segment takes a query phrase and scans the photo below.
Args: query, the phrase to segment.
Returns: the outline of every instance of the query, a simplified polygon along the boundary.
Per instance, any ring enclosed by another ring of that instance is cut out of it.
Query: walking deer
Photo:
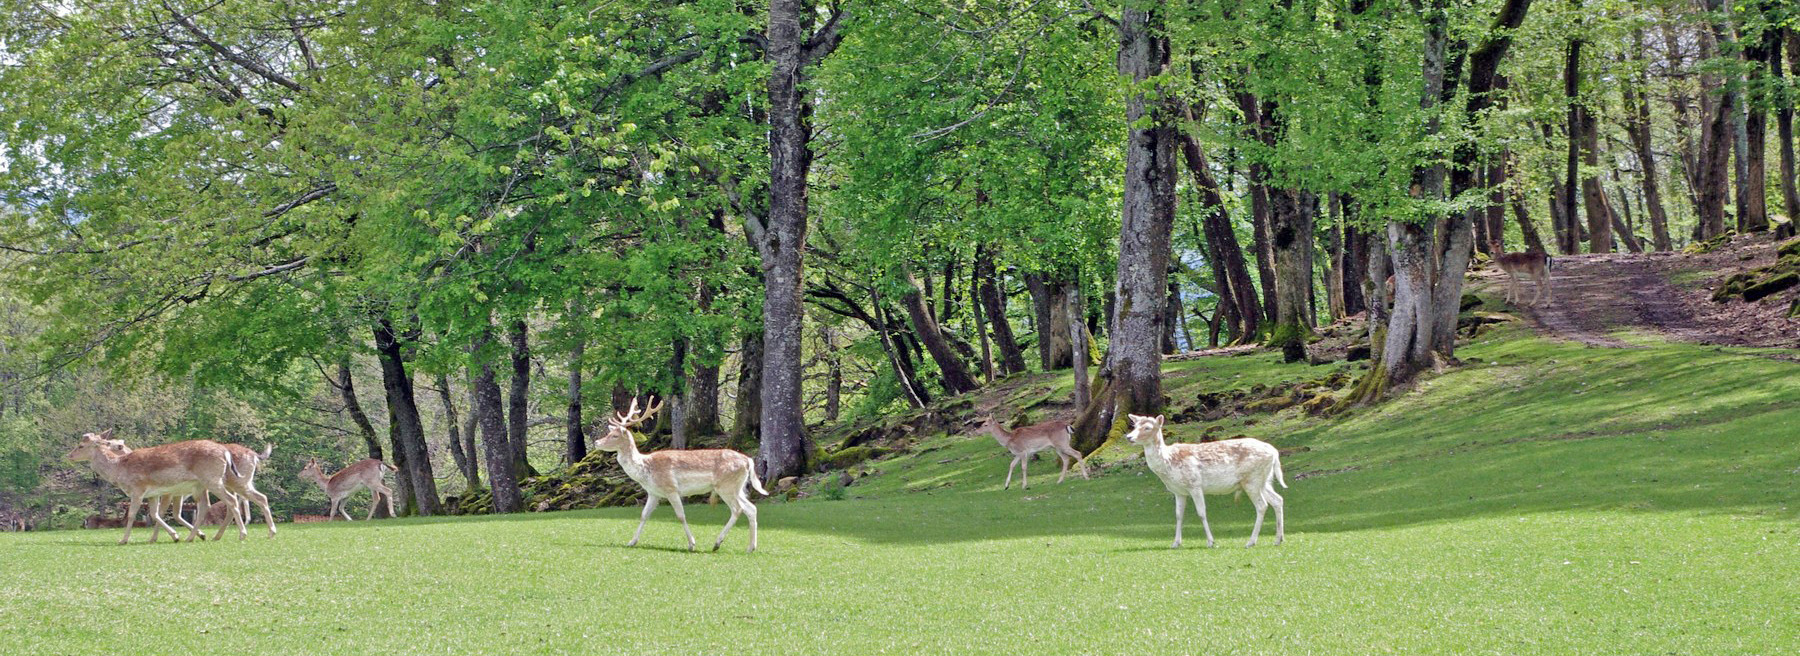
[[[1248,495],[1256,510],[1256,520],[1247,547],[1256,546],[1267,507],[1273,506],[1277,517],[1276,545],[1284,541],[1284,499],[1274,490],[1274,480],[1286,487],[1277,448],[1259,440],[1243,438],[1196,444],[1165,444],[1163,437],[1164,417],[1128,415],[1133,427],[1126,437],[1131,443],[1143,446],[1147,464],[1175,497],[1176,534],[1172,549],[1182,546],[1182,524],[1186,497],[1193,498],[1206,535],[1208,548],[1215,546],[1206,514],[1204,495],[1242,492]]]
[[[1508,284],[1507,303],[1517,303],[1519,295],[1519,279],[1528,278],[1533,280],[1536,287],[1530,306],[1538,306],[1540,295],[1546,300],[1553,300],[1553,292],[1551,288],[1549,274],[1552,267],[1552,259],[1547,253],[1533,252],[1507,253],[1502,251],[1502,244],[1498,241],[1489,241],[1490,250],[1493,254],[1493,261],[1506,277]]]
[[[1006,480],[1003,489],[1009,489],[1014,467],[1018,468],[1022,476],[1022,489],[1028,489],[1028,459],[1037,452],[1048,449],[1054,450],[1061,465],[1058,483],[1064,482],[1072,458],[1084,479],[1090,479],[1084,456],[1069,446],[1073,431],[1069,422],[1057,420],[1049,421],[1008,430],[989,415],[976,432],[992,436],[1014,456],[1008,468]]]
[[[343,502],[348,496],[365,487],[372,491],[371,505],[364,521],[371,519],[383,496],[386,496],[389,516],[397,516],[393,503],[393,491],[382,482],[386,471],[397,471],[396,467],[374,458],[365,459],[347,466],[330,476],[325,475],[317,458],[311,458],[300,473],[300,477],[316,482],[331,501],[327,516],[333,519],[340,515],[347,521],[354,521],[344,508]]]
[[[266,444],[261,452],[236,444],[223,444],[233,457],[233,470],[227,474],[226,482],[233,495],[221,499],[233,501],[233,513],[242,517],[245,524],[250,521],[251,503],[254,499],[260,506],[272,538],[277,532],[267,497],[254,488],[254,476],[272,452],[272,445]],[[186,490],[173,490],[152,501],[150,511],[159,514],[164,503],[172,504],[174,516],[177,522],[191,530],[197,525],[216,525],[220,527],[212,539],[221,539],[227,524],[206,519],[218,504],[211,502],[207,490],[197,484]],[[134,451],[120,439],[105,439],[104,446],[120,456]],[[188,497],[196,498],[195,521],[191,524],[180,515]],[[156,542],[159,533],[152,533],[151,541]]]
[[[646,454],[640,452],[630,429],[653,416],[662,407],[658,401],[640,413],[635,398],[628,411],[609,418],[607,432],[595,442],[596,448],[616,453],[618,462],[627,475],[645,490],[647,497],[637,530],[627,546],[635,546],[641,537],[645,524],[660,501],[668,501],[683,527],[690,552],[695,549],[695,538],[686,521],[682,497],[715,492],[726,504],[732,512],[712,549],[717,551],[741,513],[748,518],[750,534],[748,552],[754,552],[758,545],[757,509],[751,502],[745,486],[753,487],[760,495],[769,495],[756,477],[752,458],[728,449],[664,450]]]
[[[174,536],[179,536],[160,516],[160,495],[187,492],[197,487],[225,499],[235,499],[226,479],[238,473],[230,451],[225,446],[210,440],[191,440],[140,449],[121,455],[107,445],[113,431],[109,429],[99,434],[87,433],[65,458],[75,462],[88,462],[97,474],[117,486],[130,497],[125,533],[119,544],[128,544],[132,526],[130,521],[147,496],[153,499],[150,517],[158,527]],[[242,516],[235,515],[241,538],[245,532]],[[188,541],[196,539],[197,530],[189,530]]]

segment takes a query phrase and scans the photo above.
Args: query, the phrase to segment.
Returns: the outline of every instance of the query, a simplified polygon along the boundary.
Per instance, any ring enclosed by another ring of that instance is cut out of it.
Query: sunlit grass
[[[720,553],[688,554],[673,515],[662,509],[637,549],[624,548],[638,517],[632,508],[539,515],[287,526],[272,541],[116,546],[116,530],[0,535],[0,642],[12,654],[204,649],[232,653],[1322,653],[1793,653],[1800,645],[1792,604],[1800,587],[1800,532],[1795,505],[1800,482],[1800,365],[1744,351],[1686,346],[1604,349],[1546,342],[1504,328],[1460,352],[1470,363],[1387,405],[1322,423],[1290,413],[1222,422],[1230,433],[1248,433],[1287,449],[1288,543],[1272,547],[1272,517],[1257,549],[1244,549],[1252,513],[1243,500],[1208,499],[1218,549],[1205,549],[1190,516],[1187,548],[1171,551],[1173,501],[1130,449],[1115,444],[1095,456],[1097,478],[1055,484],[1055,459],[1038,458],[1029,490],[1000,490],[1008,457],[988,437],[932,436],[904,455],[858,467],[873,474],[847,489],[850,500],[762,501],[762,550],[746,556],[747,527],[741,521]],[[1284,366],[1260,355],[1182,363],[1170,395],[1322,376],[1330,369]],[[703,546],[724,521],[724,506],[689,505],[689,517]],[[1174,425],[1172,439],[1196,439],[1203,425]]]

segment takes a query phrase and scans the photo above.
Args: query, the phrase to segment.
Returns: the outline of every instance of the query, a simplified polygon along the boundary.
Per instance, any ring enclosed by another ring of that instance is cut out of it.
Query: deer
[[[272,452],[272,445],[266,444],[261,453],[238,444],[222,444],[233,455],[234,471],[227,476],[227,484],[234,494],[224,499],[234,500],[233,512],[249,522],[252,500],[256,500],[262,510],[271,538],[277,533],[267,497],[254,489],[254,475]],[[185,491],[176,490],[164,495],[151,504],[151,512],[160,512],[161,505],[171,503],[176,521],[191,531],[196,524],[220,526],[212,539],[217,540],[222,537],[227,524],[203,520],[218,504],[210,503],[207,490],[196,484]],[[120,456],[134,451],[121,439],[104,439],[103,446]],[[189,496],[197,499],[195,523],[191,524],[181,517],[181,510]],[[151,542],[155,542],[159,534],[153,532]],[[202,512],[202,504],[206,504],[206,512]],[[199,538],[206,539],[203,533]]]
[[[1266,509],[1274,506],[1277,523],[1275,545],[1284,541],[1284,499],[1275,490],[1273,481],[1286,488],[1278,450],[1265,442],[1250,437],[1195,444],[1165,444],[1163,437],[1164,416],[1127,415],[1133,428],[1126,436],[1130,442],[1143,447],[1147,464],[1175,497],[1176,527],[1172,548],[1182,547],[1182,526],[1186,497],[1193,498],[1206,535],[1208,549],[1214,546],[1214,539],[1207,519],[1204,495],[1242,492],[1249,497],[1256,510],[1256,518],[1247,548],[1257,544]]]
[[[1494,240],[1489,242],[1494,264],[1505,274],[1508,284],[1507,303],[1516,303],[1519,296],[1519,279],[1528,278],[1533,280],[1536,287],[1530,306],[1537,307],[1540,295],[1546,300],[1553,300],[1549,274],[1553,266],[1553,260],[1548,254],[1539,252],[1525,252],[1511,253],[1503,252],[1501,242]]]
[[[628,411],[614,414],[608,421],[607,431],[594,443],[598,450],[616,452],[617,461],[628,476],[643,488],[647,497],[636,532],[626,546],[631,547],[638,545],[646,522],[661,501],[667,500],[682,524],[690,552],[695,549],[695,538],[686,521],[682,497],[711,493],[720,497],[730,509],[730,516],[714,543],[713,551],[717,551],[741,514],[748,518],[750,535],[747,553],[753,553],[758,547],[757,509],[750,499],[746,485],[765,497],[769,494],[755,475],[754,462],[749,456],[727,449],[662,450],[647,454],[640,452],[630,429],[653,417],[662,407],[659,400],[640,412],[635,398]]]
[[[161,495],[186,492],[198,487],[223,499],[236,499],[227,482],[228,477],[239,475],[234,459],[225,445],[209,440],[190,440],[141,449],[122,455],[111,449],[107,442],[112,436],[112,429],[99,433],[86,433],[65,459],[74,462],[87,462],[97,474],[117,486],[131,498],[121,544],[128,544],[134,517],[146,497],[152,498],[150,517],[159,528],[178,538],[178,534],[161,517]],[[245,532],[242,516],[234,514],[242,538]],[[191,528],[187,540],[193,542],[199,531]]]
[[[1073,459],[1084,479],[1091,480],[1083,455],[1071,447],[1072,428],[1069,422],[1058,420],[1049,421],[1008,430],[989,415],[978,429],[977,433],[990,435],[1014,456],[1008,468],[1006,480],[1002,490],[1009,489],[1015,464],[1022,475],[1022,489],[1028,489],[1028,459],[1041,450],[1054,449],[1062,468],[1057,483],[1063,482],[1069,469],[1069,462]]]
[[[372,499],[365,521],[370,520],[385,494],[389,516],[397,516],[393,504],[394,492],[383,483],[384,474],[388,471],[397,471],[396,467],[374,458],[365,459],[349,465],[329,476],[325,475],[317,458],[311,458],[299,475],[318,484],[330,500],[330,507],[326,516],[334,520],[340,513],[346,521],[354,521],[345,508],[343,502],[348,496],[365,487],[371,491]]]

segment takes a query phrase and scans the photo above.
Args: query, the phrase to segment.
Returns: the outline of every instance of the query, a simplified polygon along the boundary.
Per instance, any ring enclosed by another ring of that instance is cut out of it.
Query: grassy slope
[[[852,500],[763,501],[763,551],[747,557],[742,524],[719,555],[679,552],[680,526],[662,509],[637,550],[621,547],[637,520],[631,509],[520,516],[285,527],[274,541],[116,547],[117,531],[0,534],[0,642],[16,653],[94,653],[178,643],[237,652],[420,653],[742,652],[1235,653],[1497,652],[1510,653],[1791,653],[1799,649],[1800,533],[1794,507],[1800,475],[1800,365],[1736,351],[1664,344],[1614,351],[1551,343],[1503,329],[1460,353],[1478,364],[1446,374],[1398,402],[1328,423],[1288,415],[1227,428],[1302,450],[1287,456],[1288,544],[1244,550],[1251,514],[1246,502],[1215,496],[1208,504],[1221,548],[1208,550],[1191,515],[1186,549],[1170,551],[1172,501],[1131,450],[1113,445],[1096,456],[1105,474],[1056,486],[1052,459],[1039,458],[1031,490],[999,490],[1006,459],[990,439],[927,438],[912,455],[868,465],[879,472],[849,489]],[[1250,355],[1172,365],[1172,395],[1325,373]],[[723,521],[723,506],[689,508],[703,547]],[[1033,382],[1015,395],[1031,398],[1067,382]],[[1203,426],[1182,424],[1173,435],[1192,439]]]

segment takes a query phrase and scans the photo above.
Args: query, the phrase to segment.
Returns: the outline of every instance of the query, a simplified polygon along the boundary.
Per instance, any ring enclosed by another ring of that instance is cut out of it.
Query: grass
[[[1007,459],[987,437],[931,436],[909,454],[860,466],[873,474],[845,490],[849,500],[762,501],[762,550],[747,555],[741,522],[720,553],[687,554],[674,517],[661,509],[638,549],[623,548],[636,522],[636,509],[284,527],[275,540],[117,547],[117,530],[0,535],[0,642],[12,653],[103,653],[180,643],[230,652],[415,653],[919,653],[1794,653],[1800,646],[1793,604],[1799,586],[1800,366],[1756,351],[1651,343],[1639,349],[1600,349],[1543,341],[1504,327],[1460,352],[1470,363],[1387,405],[1323,423],[1288,413],[1223,424],[1288,449],[1288,543],[1272,548],[1272,516],[1258,548],[1244,549],[1252,513],[1244,501],[1214,496],[1207,504],[1220,548],[1209,550],[1190,515],[1186,548],[1171,551],[1173,501],[1130,449],[1112,444],[1096,454],[1097,478],[1056,484],[1054,459],[1038,458],[1030,490],[999,490]],[[1321,376],[1329,369],[1278,365],[1262,355],[1183,362],[1170,370],[1171,395]],[[724,506],[688,506],[702,548],[724,522]],[[1205,425],[1174,425],[1172,437],[1193,439]]]

